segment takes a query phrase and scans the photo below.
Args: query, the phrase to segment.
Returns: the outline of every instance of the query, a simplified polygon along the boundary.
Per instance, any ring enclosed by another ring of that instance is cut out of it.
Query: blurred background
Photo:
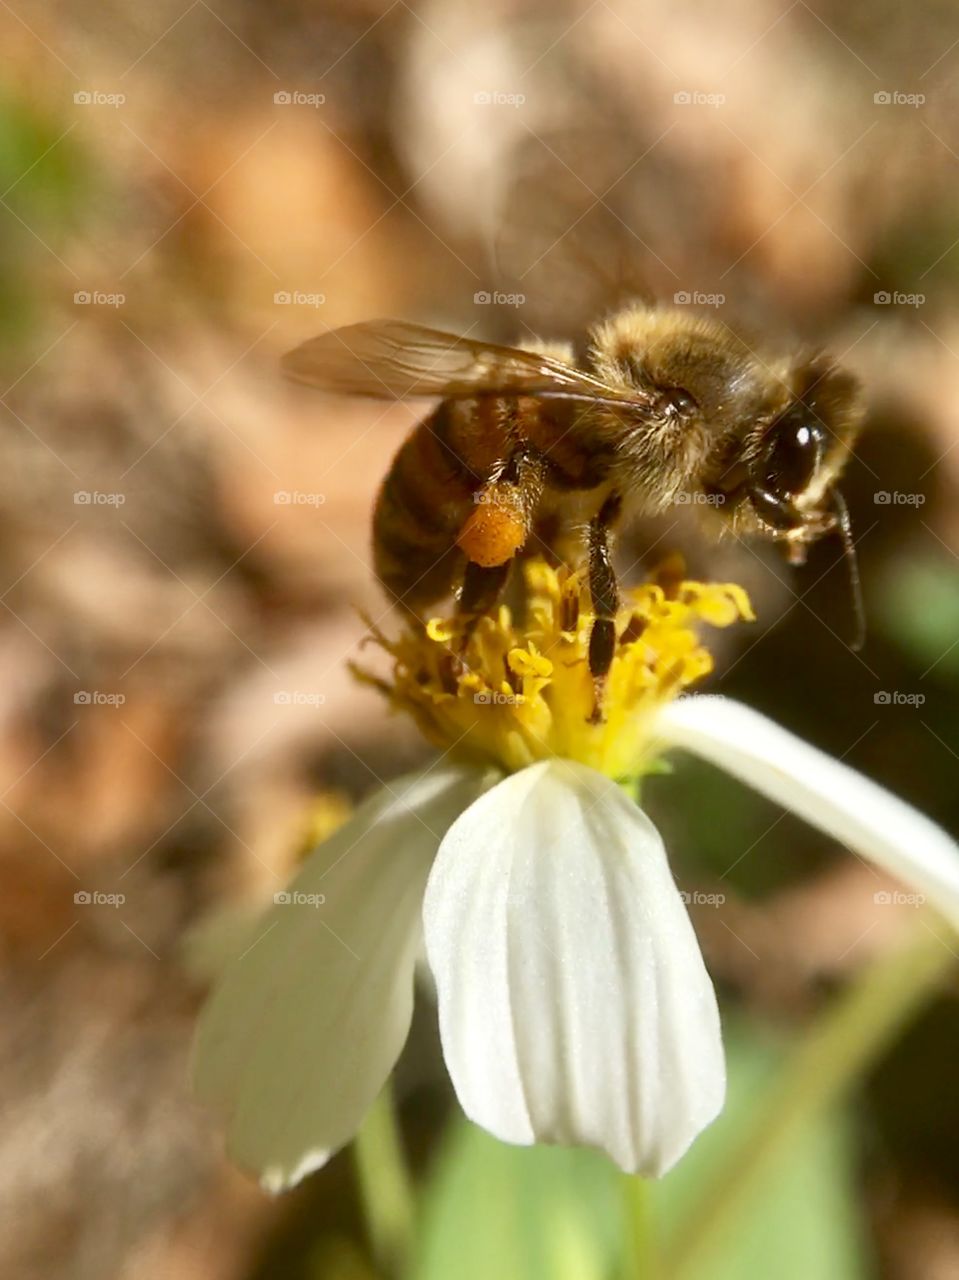
[[[3,986],[0,1271],[22,1279],[375,1277],[348,1152],[290,1196],[273,1202],[224,1161],[216,1128],[189,1097],[186,1062],[206,971],[188,940],[217,911],[267,900],[289,874],[309,821],[333,825],[366,790],[424,756],[414,732],[344,672],[364,631],[357,607],[388,621],[370,570],[369,508],[392,452],[423,408],[328,400],[280,382],[278,355],[324,327],[389,314],[501,341],[574,334],[635,283],[775,343],[825,345],[864,379],[870,426],[845,481],[862,569],[870,638],[857,655],[842,548],[826,539],[796,572],[763,546],[709,542],[681,521],[633,531],[622,548],[623,568],[680,548],[692,574],[743,582],[760,621],[722,634],[714,687],[754,704],[959,832],[959,111],[959,15],[952,6],[734,0],[718,5],[561,0],[550,4],[167,0],[87,6],[14,0],[0,5],[0,451],[0,926]],[[702,765],[683,764],[647,788],[721,995],[733,1063],[733,1102],[677,1173],[663,1217],[699,1195],[772,1069],[828,999],[917,928],[917,905],[857,859]],[[799,1134],[763,1195],[688,1275],[939,1278],[959,1276],[959,1013],[954,982],[904,1026],[845,1103]],[[458,1119],[425,1003],[400,1073],[404,1126],[425,1196],[417,1277],[617,1276],[617,1178],[590,1155],[500,1148]]]

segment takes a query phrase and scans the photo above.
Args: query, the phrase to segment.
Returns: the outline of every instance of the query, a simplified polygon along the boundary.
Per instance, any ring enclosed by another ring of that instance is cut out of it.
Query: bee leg
[[[474,495],[474,509],[464,523],[457,537],[457,546],[465,554],[467,562],[458,612],[467,618],[460,651],[464,650],[480,617],[495,608],[505,587],[514,558],[528,541],[535,511],[545,484],[545,466],[542,460],[528,451],[517,452]]]
[[[590,723],[602,723],[604,719],[602,706],[605,681],[613,659],[616,644],[615,621],[620,602],[618,583],[611,561],[610,532],[621,510],[622,500],[618,494],[611,494],[605,501],[599,512],[590,523],[588,541],[588,577],[594,617],[590,632],[588,655],[590,672],[594,683],[594,706],[590,719]]]
[[[459,652],[463,653],[480,618],[494,609],[505,589],[513,563],[512,557],[502,564],[490,567],[481,565],[473,561],[467,561],[459,603],[459,612],[466,617],[464,629],[459,646]]]

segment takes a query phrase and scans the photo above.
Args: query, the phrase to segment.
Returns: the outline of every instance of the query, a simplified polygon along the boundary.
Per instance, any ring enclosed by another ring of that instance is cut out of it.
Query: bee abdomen
[[[453,415],[464,409],[445,402],[412,432],[399,450],[380,490],[373,517],[373,548],[376,573],[389,593],[414,610],[449,593],[462,557],[455,544],[458,533],[473,508],[473,495],[482,481],[451,442]]]

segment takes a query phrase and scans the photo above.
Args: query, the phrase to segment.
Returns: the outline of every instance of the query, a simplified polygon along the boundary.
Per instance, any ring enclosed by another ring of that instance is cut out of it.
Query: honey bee
[[[839,531],[851,558],[853,549],[847,510],[835,486],[860,428],[863,412],[857,380],[822,353],[758,354],[723,324],[682,310],[634,304],[591,326],[579,361],[570,345],[538,343],[524,349],[491,344],[395,320],[376,320],[329,331],[302,344],[283,358],[286,375],[323,391],[393,400],[436,396],[440,402],[402,443],[380,488],[372,521],[375,571],[388,594],[415,614],[459,588],[459,614],[474,619],[496,606],[516,557],[554,545],[558,530],[580,534],[594,615],[588,653],[598,699],[614,653],[619,588],[611,560],[611,540],[630,514],[661,514],[680,501],[704,511],[717,530],[764,537],[784,544],[793,563],[802,563],[807,545],[830,531]]]

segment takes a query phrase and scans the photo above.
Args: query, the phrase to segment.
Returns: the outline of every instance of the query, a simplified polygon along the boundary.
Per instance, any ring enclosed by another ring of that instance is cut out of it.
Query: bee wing
[[[394,400],[422,397],[471,398],[480,395],[523,395],[581,400],[647,404],[642,392],[619,388],[550,356],[457,336],[404,321],[378,319],[331,330],[300,345],[283,357],[282,368],[289,378],[329,392]]]

